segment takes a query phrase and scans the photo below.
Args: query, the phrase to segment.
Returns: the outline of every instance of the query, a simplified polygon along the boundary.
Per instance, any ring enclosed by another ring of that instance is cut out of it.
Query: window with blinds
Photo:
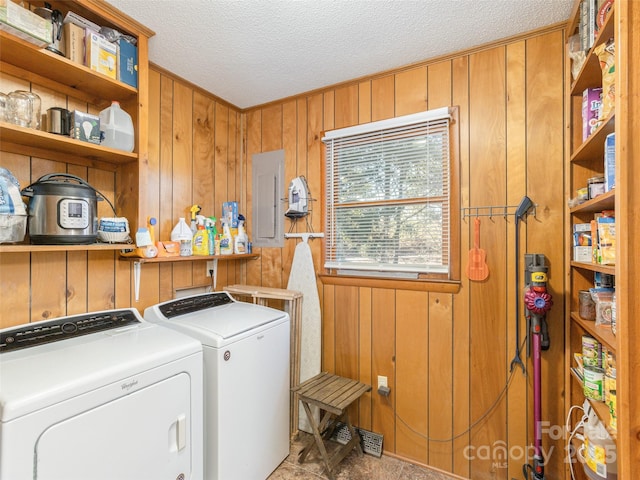
[[[326,148],[325,209],[325,266],[331,273],[388,277],[416,278],[421,274],[435,274],[439,277],[450,278],[450,208],[451,182],[450,127],[451,119],[448,107],[421,113],[327,132],[323,140]]]

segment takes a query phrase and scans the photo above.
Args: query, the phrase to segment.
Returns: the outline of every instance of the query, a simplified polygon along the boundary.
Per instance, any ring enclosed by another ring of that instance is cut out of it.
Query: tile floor
[[[425,468],[384,455],[380,458],[367,454],[359,456],[354,449],[339,465],[335,473],[336,480],[454,480],[462,477],[450,476],[435,470]],[[297,455],[302,446],[300,440],[291,444],[290,454],[285,460],[271,475],[267,480],[287,480],[302,479],[314,480],[327,479],[323,463],[317,448],[309,453],[303,464],[297,464]],[[332,450],[341,446],[329,441],[328,452],[330,457]],[[302,431],[301,435],[308,435]]]

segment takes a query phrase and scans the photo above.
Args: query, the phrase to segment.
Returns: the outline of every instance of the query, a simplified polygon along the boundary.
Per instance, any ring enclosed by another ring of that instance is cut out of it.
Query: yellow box
[[[107,40],[96,32],[87,29],[85,32],[85,65],[91,69],[115,79],[117,78],[117,46]]]

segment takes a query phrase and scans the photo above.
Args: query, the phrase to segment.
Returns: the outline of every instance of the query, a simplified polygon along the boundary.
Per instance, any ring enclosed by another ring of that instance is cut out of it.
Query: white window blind
[[[450,250],[450,119],[448,107],[417,114],[327,132],[323,140],[326,146],[325,211],[325,268],[338,273],[387,276],[415,277],[420,273],[448,274]]]

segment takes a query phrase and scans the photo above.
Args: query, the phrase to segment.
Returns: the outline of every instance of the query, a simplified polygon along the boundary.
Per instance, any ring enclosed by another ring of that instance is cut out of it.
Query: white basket
[[[26,231],[27,219],[27,215],[3,214],[0,217],[0,243],[11,243],[22,242],[24,239]]]
[[[98,231],[97,235],[99,240],[106,243],[126,243],[130,239],[129,232],[112,232]]]

